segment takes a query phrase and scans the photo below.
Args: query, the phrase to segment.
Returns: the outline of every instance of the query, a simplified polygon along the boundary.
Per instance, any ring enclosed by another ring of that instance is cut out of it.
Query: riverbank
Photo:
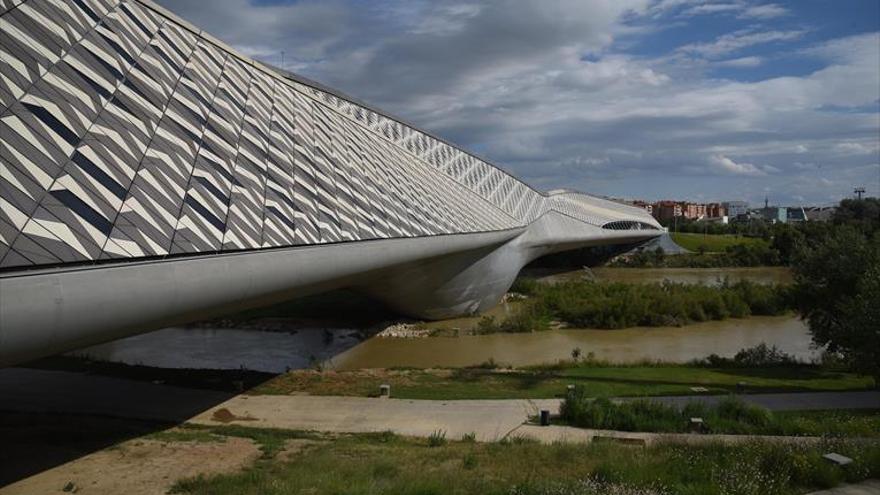
[[[248,391],[249,394],[299,394],[373,397],[378,395],[380,385],[387,384],[391,386],[393,396],[398,398],[442,400],[519,398],[524,399],[556,398],[564,396],[569,385],[575,385],[590,395],[600,397],[721,394],[737,391],[749,393],[866,390],[874,388],[873,379],[845,372],[826,370],[816,366],[778,366],[762,368],[710,368],[681,365],[598,365],[569,363],[550,366],[519,369],[466,368],[462,369],[373,369],[349,371],[323,371],[299,370],[277,376]],[[490,362],[484,366],[496,366]]]
[[[181,387],[229,392],[246,392],[251,395],[297,395],[375,397],[381,384],[390,385],[395,398],[446,400],[469,399],[534,399],[563,397],[569,385],[575,385],[595,396],[711,395],[735,392],[753,393],[864,390],[875,388],[872,378],[834,369],[789,360],[790,355],[779,361],[754,361],[754,352],[739,352],[747,361],[715,356],[687,364],[660,362],[613,363],[582,355],[577,361],[559,361],[549,364],[511,368],[490,359],[475,367],[455,368],[388,368],[337,370],[318,367],[278,374],[244,370],[221,370],[161,368],[96,361],[61,356],[30,363],[34,369],[78,372]]]

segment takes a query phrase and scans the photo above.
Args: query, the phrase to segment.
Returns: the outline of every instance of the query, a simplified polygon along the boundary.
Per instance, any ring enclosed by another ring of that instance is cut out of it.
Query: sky
[[[753,204],[806,205],[827,205],[852,196],[854,186],[865,187],[869,195],[880,196],[880,3],[876,0],[801,0],[770,2],[755,0],[555,0],[476,2],[459,1],[265,0],[158,0],[162,5],[249,56],[311,78],[367,102],[471,151],[542,189],[565,188],[622,198],[710,201],[745,200]]]

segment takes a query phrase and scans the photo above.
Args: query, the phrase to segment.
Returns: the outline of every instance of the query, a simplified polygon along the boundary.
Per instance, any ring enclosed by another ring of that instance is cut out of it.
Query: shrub
[[[646,400],[630,401],[616,404],[605,398],[592,399],[586,396],[583,390],[574,389],[564,400],[560,409],[561,417],[566,421],[574,425],[591,428],[630,431],[648,431],[654,429],[669,431],[680,431],[684,429],[685,424],[677,425],[681,420],[681,415],[674,409],[657,402]]]
[[[528,296],[532,295],[536,292],[540,285],[540,282],[533,278],[523,277],[519,277],[514,282],[509,292],[513,292]]]
[[[721,400],[714,410],[719,418],[757,427],[764,427],[768,425],[772,422],[772,415],[770,411],[762,407],[752,404],[748,404],[737,398],[732,397],[728,397]]]
[[[447,441],[446,438],[446,431],[441,429],[433,431],[428,438],[428,447],[437,447],[445,445]]]
[[[734,397],[722,399],[716,406],[710,406],[693,400],[680,409],[652,400],[634,400],[615,403],[606,398],[591,399],[581,390],[576,390],[567,395],[561,406],[560,411],[563,420],[575,426],[589,428],[631,431],[684,432],[689,428],[689,419],[693,417],[701,417],[709,431],[716,433],[783,433],[793,428],[791,423],[778,420],[765,408],[744,402]]]
[[[776,346],[769,346],[763,342],[751,348],[745,348],[737,352],[732,361],[737,365],[745,367],[759,367],[782,366],[797,364],[797,360],[792,356],[782,351]]]
[[[722,357],[716,354],[711,354],[703,358],[690,361],[690,365],[715,368],[764,368],[780,366],[788,366],[804,364],[793,356],[782,351],[776,346],[769,346],[765,343],[761,343],[757,345],[749,348],[744,348],[737,352],[733,358]]]

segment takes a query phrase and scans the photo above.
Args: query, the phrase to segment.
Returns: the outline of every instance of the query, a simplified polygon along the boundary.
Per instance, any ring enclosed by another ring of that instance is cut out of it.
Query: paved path
[[[438,430],[444,430],[449,438],[460,438],[463,434],[475,433],[478,439],[489,441],[501,439],[513,431],[549,441],[569,435],[594,437],[595,433],[555,428],[537,431],[522,424],[543,409],[558,413],[560,399],[522,400],[464,400],[436,401],[353,397],[241,395],[190,389],[77,373],[13,368],[0,370],[0,410],[104,415],[128,418],[215,424],[233,421],[237,424],[307,430],[347,432],[369,432],[389,430],[405,435],[426,436]],[[747,395],[742,399],[776,410],[855,408],[880,408],[880,391],[803,393]],[[693,399],[712,403],[720,397],[658,397],[652,399],[674,405],[681,405]]]
[[[503,438],[541,408],[554,407],[558,410],[558,401],[496,400],[435,401],[352,397],[240,395],[190,419],[193,424],[222,424],[228,422],[229,412],[237,425],[337,432],[378,432],[386,430],[405,435],[426,437],[441,429],[451,440],[473,432],[480,441],[495,441]]]

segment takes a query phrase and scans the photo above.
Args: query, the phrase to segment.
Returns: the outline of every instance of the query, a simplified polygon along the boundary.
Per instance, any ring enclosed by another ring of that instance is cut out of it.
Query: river
[[[756,317],[699,323],[682,327],[641,327],[619,330],[571,329],[522,334],[498,334],[454,337],[400,338],[373,337],[362,342],[357,329],[329,325],[325,328],[313,326],[282,332],[234,329],[188,328],[169,328],[84,349],[73,353],[97,359],[170,368],[248,369],[273,372],[309,367],[320,363],[327,368],[344,369],[395,367],[456,367],[477,365],[491,359],[498,363],[519,366],[546,363],[569,358],[573,349],[579,348],[584,356],[591,352],[596,358],[617,362],[648,360],[682,362],[712,354],[731,356],[741,349],[764,342],[804,360],[814,359],[818,353],[810,347],[810,336],[804,323],[794,316]],[[762,283],[785,281],[790,276],[786,270],[764,269],[705,270],[701,269],[623,269],[595,269],[592,274],[600,279],[633,282],[671,281],[712,284],[727,276],[732,280],[747,279]],[[474,326],[479,319],[475,317],[428,323],[429,328],[465,329]],[[585,275],[583,271],[539,275],[549,283]],[[511,309],[505,304],[494,308],[489,314],[501,316]]]

